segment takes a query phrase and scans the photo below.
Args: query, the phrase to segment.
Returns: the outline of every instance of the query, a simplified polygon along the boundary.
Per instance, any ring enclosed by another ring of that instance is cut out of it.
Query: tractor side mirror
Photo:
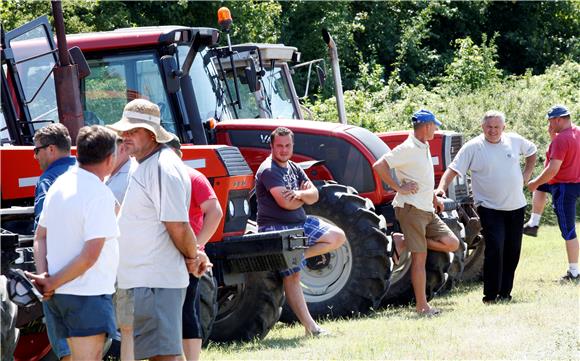
[[[166,85],[167,91],[171,94],[176,93],[180,88],[180,79],[179,74],[181,73],[179,69],[175,58],[169,55],[165,55],[160,58]]]
[[[72,63],[76,64],[78,68],[79,74],[79,80],[85,78],[90,75],[91,71],[82,51],[79,47],[76,46],[69,49],[69,53]]]
[[[244,70],[245,75],[248,86],[251,92],[253,93],[259,90],[259,86],[257,78],[257,74],[255,66],[253,62],[250,62],[250,66],[246,67]]]
[[[325,70],[321,67],[317,65],[316,68],[316,70],[318,78],[321,88],[325,88],[324,87],[326,80],[326,74]]]

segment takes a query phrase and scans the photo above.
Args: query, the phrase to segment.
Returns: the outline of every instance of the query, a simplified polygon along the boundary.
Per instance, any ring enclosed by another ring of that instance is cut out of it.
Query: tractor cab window
[[[10,46],[13,52],[16,67],[25,102],[27,105],[34,131],[50,123],[59,121],[55,93],[56,93],[52,71],[56,63],[55,55],[50,44],[44,26],[38,26],[21,35],[10,40]]]
[[[226,97],[225,90],[222,88],[217,80],[217,72],[211,63],[204,67],[204,58],[207,51],[204,49],[196,56],[189,71],[194,93],[195,100],[199,113],[201,121],[205,122],[212,118],[216,120],[227,119],[233,118],[229,114],[229,110],[224,105]],[[178,46],[177,57],[180,70],[182,67],[189,50],[189,46],[185,45]]]
[[[292,93],[290,89],[286,68],[282,65],[264,66],[264,75],[258,78],[258,86],[256,90],[252,91],[243,66],[237,66],[236,70],[237,82],[241,107],[233,104],[237,100],[235,92],[234,75],[229,65],[230,60],[226,57],[221,59],[221,63],[226,75],[218,77],[221,82],[219,86],[226,95],[225,99],[225,103],[232,114],[237,114],[237,118],[244,119],[258,118],[281,119],[298,119],[300,115],[295,111]],[[206,68],[212,66],[218,74],[220,69],[218,60],[214,57],[211,62],[206,61]],[[251,58],[246,61],[253,61]]]
[[[162,126],[167,130],[175,134],[175,120],[171,110],[160,73],[159,64],[153,51],[134,54],[128,54],[87,59],[92,74],[83,80],[84,107],[85,124],[89,125],[96,124],[106,125],[116,122],[121,118],[124,106],[130,101],[139,98],[146,99],[160,106]]]
[[[11,141],[6,122],[3,112],[0,112],[0,144],[10,143]]]

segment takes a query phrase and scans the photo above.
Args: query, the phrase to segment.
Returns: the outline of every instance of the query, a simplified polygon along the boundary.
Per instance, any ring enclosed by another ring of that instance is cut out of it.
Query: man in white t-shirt
[[[441,124],[431,111],[422,109],[412,114],[413,132],[404,142],[383,156],[372,166],[384,182],[397,192],[392,204],[395,209],[395,213],[404,235],[406,246],[411,253],[411,278],[416,301],[416,309],[418,313],[429,316],[439,314],[439,310],[429,305],[426,296],[426,272],[425,267],[428,249],[441,252],[453,252],[459,247],[459,241],[450,229],[435,213],[434,204],[439,212],[444,207],[434,194],[434,171],[428,141],[433,139],[435,132]],[[391,169],[395,169],[396,175],[400,183],[391,176]]]
[[[117,199],[119,206],[122,204],[128,185],[130,177],[137,167],[138,163],[134,158],[129,156],[126,145],[123,143],[122,138],[118,138],[117,143],[117,148],[116,161],[112,173],[107,179],[105,183],[111,190]]]
[[[66,338],[72,353],[72,359],[101,359],[105,337],[116,334],[116,329],[112,299],[119,257],[117,238],[119,234],[115,214],[115,197],[102,181],[110,173],[115,160],[116,135],[103,126],[81,127],[77,139],[77,155],[78,167],[73,168],[59,177],[47,192],[35,236],[34,248],[36,268],[39,275],[29,274],[45,296],[44,312],[48,326],[54,330],[58,339]]]
[[[205,253],[197,250],[196,238],[190,225],[188,216],[191,188],[189,175],[181,159],[168,147],[163,145],[172,139],[172,135],[161,127],[160,111],[157,105],[143,99],[136,99],[126,104],[121,120],[108,126],[121,135],[129,153],[140,163],[131,177],[118,218],[121,235],[119,239],[120,259],[117,281],[119,290],[128,290],[129,297],[124,298],[130,305],[117,301],[118,313],[126,313],[126,308],[133,309],[134,353],[135,359],[166,360],[178,360],[182,353],[182,308],[189,280],[188,271],[199,277],[211,266]]]
[[[494,303],[498,301],[510,301],[514,278],[520,255],[526,200],[522,189],[530,179],[536,160],[537,147],[528,140],[515,133],[504,133],[505,125],[505,115],[498,111],[487,111],[481,121],[483,133],[464,144],[442,177],[436,193],[444,195],[448,186],[457,175],[464,177],[470,170],[473,195],[482,226],[482,231],[485,241],[484,270],[484,303]],[[520,155],[525,156],[525,166],[522,173],[520,162]]]

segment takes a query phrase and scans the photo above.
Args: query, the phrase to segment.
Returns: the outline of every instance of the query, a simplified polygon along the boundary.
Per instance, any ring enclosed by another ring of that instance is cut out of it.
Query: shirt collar
[[[66,165],[71,166],[76,164],[76,158],[72,156],[66,156],[58,159],[54,161],[49,165],[45,171],[45,172],[51,170],[51,169],[62,165]]]
[[[413,133],[410,133],[409,138],[415,145],[422,149],[428,149],[429,147],[429,146],[428,142],[424,143],[419,140],[415,137]]]

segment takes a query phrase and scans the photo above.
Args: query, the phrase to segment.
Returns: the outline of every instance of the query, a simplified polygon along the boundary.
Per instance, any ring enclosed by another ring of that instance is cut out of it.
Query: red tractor
[[[190,141],[197,121],[184,109],[175,110],[175,97],[166,91],[160,58],[175,51],[179,43],[189,48],[194,38],[197,45],[205,47],[217,41],[217,29],[170,27],[150,28],[139,31],[111,32],[67,37],[72,49],[57,48],[45,16],[14,30],[2,34],[2,72],[1,162],[2,280],[0,291],[2,306],[2,359],[31,360],[47,360],[55,357],[47,340],[40,303],[33,299],[27,307],[16,307],[7,297],[5,286],[9,285],[11,268],[34,271],[32,236],[34,187],[41,172],[33,156],[33,136],[36,129],[53,122],[61,122],[67,126],[73,139],[82,125],[109,124],[119,119],[125,103],[137,97],[147,98],[160,106],[167,129]],[[303,253],[304,239],[302,229],[245,236],[247,222],[250,215],[249,194],[253,187],[253,173],[237,148],[223,145],[186,145],[182,149],[186,163],[204,173],[213,185],[225,215],[217,231],[206,248],[215,264],[214,275],[206,274],[201,283],[203,325],[206,336],[218,341],[245,340],[264,337],[278,320],[284,300],[282,284],[275,271],[299,263]],[[138,38],[139,51],[124,48],[117,39],[125,37],[127,33]],[[81,73],[82,81],[58,70],[64,58],[73,66],[73,73]],[[115,56],[97,55],[97,51],[115,51]],[[89,58],[87,63],[77,44],[82,44]],[[58,44],[65,44],[67,39],[61,30]],[[76,100],[77,112],[66,112]],[[185,78],[188,70],[175,68]],[[63,92],[62,82],[73,85]],[[219,295],[220,318],[216,319]]]
[[[302,112],[287,63],[298,58],[296,49],[280,45],[248,44],[219,48],[203,39],[217,39],[218,31],[214,29],[196,29],[181,27],[120,29],[112,32],[70,35],[68,41],[82,49],[92,70],[92,74],[83,80],[81,92],[86,120],[107,125],[119,118],[123,104],[132,96],[147,97],[160,105],[166,128],[176,133],[185,143],[234,145],[239,148],[245,160],[254,172],[269,152],[269,134],[277,126],[284,125],[296,132],[295,158],[317,182],[321,196],[320,202],[306,209],[309,213],[323,218],[341,227],[347,234],[348,242],[340,249],[330,254],[322,264],[311,262],[303,274],[304,291],[311,313],[316,316],[344,316],[366,312],[386,300],[390,303],[405,303],[412,300],[408,261],[404,261],[393,271],[389,255],[390,239],[387,228],[396,226],[390,202],[395,194],[373,173],[371,165],[389,149],[385,141],[375,134],[356,126],[302,120]],[[430,297],[462,276],[466,254],[465,247],[453,254],[431,253],[428,259],[428,293]],[[440,133],[441,147],[433,150],[433,155],[439,157],[441,166],[446,166],[461,144],[461,136],[456,133]],[[230,305],[239,301],[236,291],[220,293],[219,300],[218,324],[229,316]],[[453,202],[449,202],[449,210],[441,215],[458,234],[468,239]],[[255,203],[249,202],[250,213],[255,213]],[[471,258],[472,251],[467,253],[467,264]]]
[[[218,30],[210,29],[199,30],[197,38],[190,28],[177,27],[121,29],[111,32],[69,35],[69,44],[81,48],[92,70],[91,75],[84,79],[81,92],[86,118],[102,124],[109,124],[119,118],[128,88],[160,105],[166,128],[179,135],[183,142],[198,144],[230,144],[237,122],[219,122],[215,128],[209,118],[224,120],[229,118],[224,112],[232,111],[225,104],[228,93],[219,80],[218,73],[210,56],[212,45],[202,41],[205,30],[214,40]],[[366,312],[379,304],[387,289],[392,265],[386,251],[389,245],[384,218],[376,213],[370,201],[358,195],[354,188],[332,183],[320,182],[320,202],[306,209],[310,214],[322,217],[341,227],[347,233],[348,241],[345,246],[329,255],[321,265],[311,261],[302,279],[312,314],[319,315],[344,316]],[[318,147],[320,140],[298,133],[295,160],[321,174],[317,179],[337,179],[325,165],[319,165],[318,159],[325,159],[328,165],[337,157],[352,158],[349,167],[360,162],[370,183],[377,181],[368,164],[375,157],[368,146],[355,139],[351,133],[370,135],[381,153],[387,146],[362,128],[338,126],[326,123],[302,122],[302,126],[313,136],[320,135],[327,144],[326,153],[300,156],[302,143],[310,142],[313,147]],[[246,139],[252,149],[242,143],[240,150],[253,171],[269,153],[268,136],[275,126],[284,124],[297,131],[296,122],[289,120],[269,124],[261,120],[247,120]],[[216,323],[227,319],[231,295],[225,293],[219,296],[220,311]],[[164,31],[164,36],[147,36],[154,31]],[[186,73],[180,70],[186,64],[192,65]],[[346,177],[349,173],[343,164],[341,171]],[[256,208],[248,204],[249,212]]]

